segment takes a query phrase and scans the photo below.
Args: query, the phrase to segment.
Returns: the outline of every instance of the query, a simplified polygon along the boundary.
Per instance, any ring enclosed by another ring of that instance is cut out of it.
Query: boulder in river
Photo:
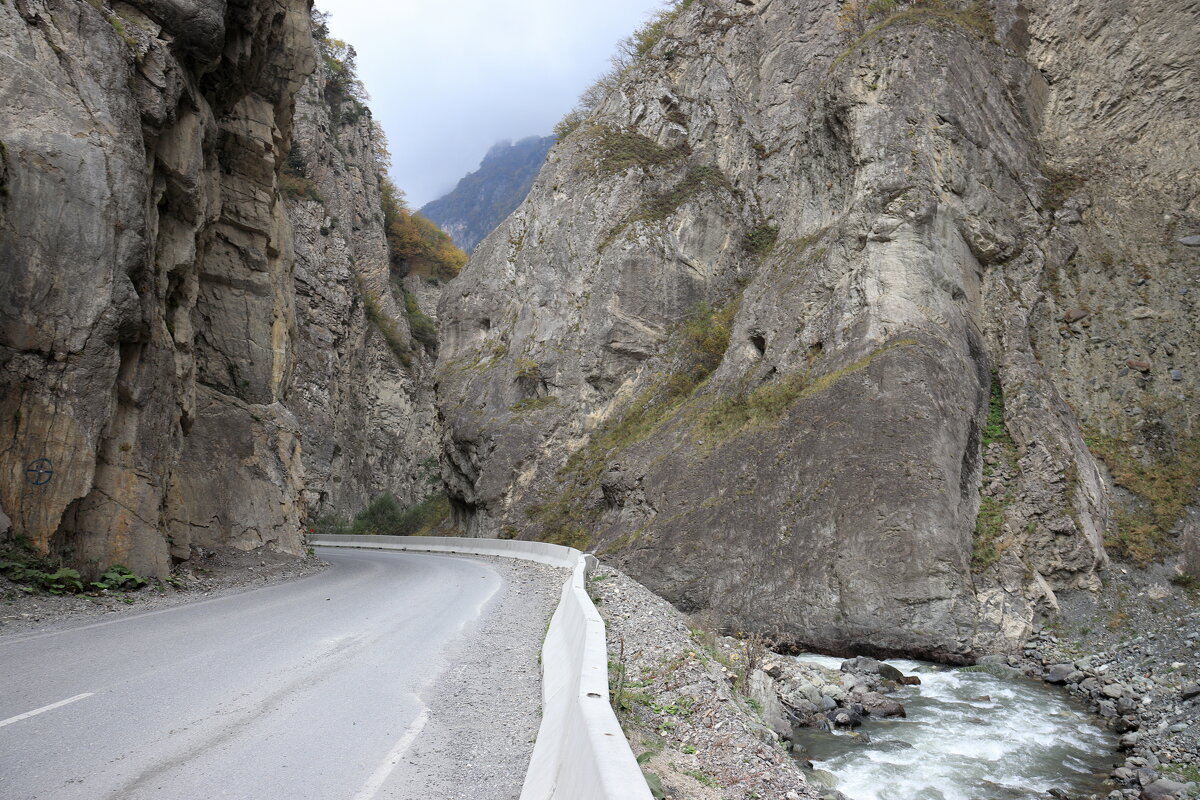
[[[875,717],[906,717],[906,712],[903,705],[899,702],[876,692],[868,692],[861,695],[860,703],[868,715]]]
[[[848,709],[840,708],[827,712],[827,719],[835,726],[844,728],[861,726],[862,722],[862,717]]]
[[[857,656],[857,657],[843,661],[839,669],[844,672],[863,674],[879,674],[881,662],[876,659],[864,656]]]

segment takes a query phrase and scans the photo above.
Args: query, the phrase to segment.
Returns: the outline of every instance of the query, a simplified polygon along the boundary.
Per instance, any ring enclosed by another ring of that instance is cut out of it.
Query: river
[[[1048,797],[1053,788],[1071,797],[1108,794],[1102,782],[1115,761],[1116,737],[1101,727],[1064,692],[1023,677],[999,678],[985,672],[971,672],[917,661],[893,660],[887,662],[905,673],[920,676],[921,686],[903,687],[889,694],[905,705],[907,719],[870,719],[854,733],[826,733],[813,729],[796,729],[797,756],[814,762],[818,779],[836,776],[836,789],[853,800],[1023,800]],[[797,660],[837,669],[843,659],[802,654]]]

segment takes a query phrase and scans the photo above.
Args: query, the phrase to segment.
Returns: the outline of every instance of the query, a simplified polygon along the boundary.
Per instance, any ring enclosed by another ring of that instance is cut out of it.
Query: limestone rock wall
[[[0,504],[12,521],[12,533],[93,569],[118,560],[143,573],[162,574],[194,545],[270,543],[292,553],[301,547],[299,433],[295,418],[283,403],[292,373],[291,231],[275,190],[275,165],[290,135],[293,96],[312,67],[307,4],[279,0],[233,4],[20,2],[0,6],[0,47],[7,65],[0,75],[0,136],[5,156],[4,198],[0,218],[0,368],[3,382]],[[31,463],[48,467],[45,482],[26,470]]]
[[[328,77],[323,65],[304,86],[297,99],[293,151],[317,197],[294,197],[287,202],[296,242],[297,367],[291,405],[304,431],[305,501],[311,515],[352,515],[380,493],[392,493],[404,504],[422,500],[436,479],[440,434],[429,377],[434,357],[410,339],[401,288],[390,280],[379,184],[383,169],[377,157],[381,143],[369,113],[350,99],[331,108],[323,88]],[[364,298],[367,293],[378,300],[380,312],[393,322],[396,337],[412,350],[405,365],[387,345],[378,325],[367,317]],[[413,277],[409,281],[423,308],[436,308],[438,288]]]
[[[361,295],[352,273],[386,291],[377,177],[369,126],[324,127],[312,105],[314,59],[308,3],[291,1],[109,3],[44,0],[0,3],[0,244],[0,531],[93,572],[118,561],[141,573],[160,575],[199,546],[269,547],[301,553],[304,520],[329,504],[344,511],[383,486],[405,495],[414,467],[397,450],[410,442],[387,439],[433,411],[414,412],[412,382],[364,324]],[[320,175],[328,207],[282,201],[277,176],[290,151],[296,98],[303,86],[300,137]],[[389,299],[383,310],[403,329],[403,316]]]
[[[1060,274],[1087,248],[1088,231],[1137,244],[1150,278],[1124,275],[1112,281],[1113,331],[1151,318],[1158,327],[1138,346],[1194,349],[1194,312],[1183,282],[1194,279],[1194,252],[1172,241],[1200,225],[1188,163],[1195,163],[1193,33],[1166,22],[1184,18],[1187,3],[1095,4],[990,3],[991,25],[970,15],[917,10],[856,41],[839,32],[833,0],[700,1],[690,4],[585,123],[553,149],[525,204],[482,243],[443,301],[439,396],[446,423],[446,472],[457,518],[473,535],[538,537],[595,547],[685,610],[712,609],[731,629],[756,630],[830,652],[910,653],[954,661],[1018,642],[1061,590],[1094,587],[1107,558],[1101,541],[1110,527],[1112,482],[1085,442],[1083,429],[1125,418],[1094,398],[1098,384],[1149,398],[1188,390],[1162,366],[1152,381],[1122,372],[1132,337],[1097,344],[1064,319],[1075,287]],[[1120,312],[1140,289],[1162,301],[1152,316]],[[1086,167],[1096,200],[1063,176],[1070,164]],[[983,542],[976,530],[982,499],[994,522]],[[1002,437],[987,422],[999,398],[1002,389]]]

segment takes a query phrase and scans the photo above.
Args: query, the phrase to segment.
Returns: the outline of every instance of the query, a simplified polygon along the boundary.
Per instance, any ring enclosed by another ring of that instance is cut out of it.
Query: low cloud
[[[331,35],[346,40],[357,49],[360,76],[371,96],[370,106],[388,136],[393,159],[392,176],[416,208],[448,191],[460,177],[475,169],[488,148],[498,140],[548,134],[584,88],[604,71],[618,41],[638,27],[649,15],[663,6],[662,0],[607,0],[603,3],[567,0],[463,0],[454,3],[402,2],[385,4],[363,0],[323,0],[318,8],[331,14]]]

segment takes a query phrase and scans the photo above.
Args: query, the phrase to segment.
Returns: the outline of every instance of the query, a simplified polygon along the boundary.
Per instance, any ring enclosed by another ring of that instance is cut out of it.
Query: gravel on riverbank
[[[758,656],[750,645],[699,630],[667,602],[609,565],[600,565],[592,575],[588,587],[606,623],[610,663],[610,688],[614,705],[636,755],[643,758],[645,771],[661,780],[663,795],[670,800],[795,800],[820,797],[822,793],[810,785],[775,733],[763,722],[754,702],[743,694],[747,656],[752,661]]]
[[[0,575],[0,637],[33,631],[52,631],[97,619],[144,613],[209,598],[238,593],[263,586],[305,577],[323,571],[327,565],[314,556],[297,557],[265,548],[243,551],[230,548],[217,550],[198,549],[192,558],[176,567],[169,581],[156,580],[136,591],[100,591],[95,593],[54,595],[41,591],[29,591],[25,587]]]
[[[1165,800],[1170,797],[1200,796],[1200,591],[1166,567],[1140,568],[1114,563],[1105,578],[1105,588],[1098,594],[1080,592],[1059,596],[1060,619],[1039,629],[1021,654],[1004,659],[1008,664],[1062,686],[1081,699],[1120,735],[1125,759],[1112,775],[1122,788],[1111,793],[1111,799]]]

